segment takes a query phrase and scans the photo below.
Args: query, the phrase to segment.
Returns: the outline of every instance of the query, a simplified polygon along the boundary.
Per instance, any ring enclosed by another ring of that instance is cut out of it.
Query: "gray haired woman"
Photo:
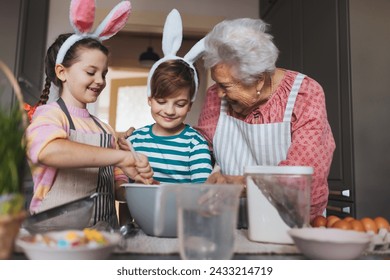
[[[211,183],[223,182],[244,184],[244,167],[250,165],[299,165],[312,166],[314,170],[311,193],[311,219],[323,213],[327,204],[328,196],[328,186],[327,179],[335,147],[335,143],[327,117],[324,92],[321,86],[314,80],[300,73],[275,67],[278,56],[278,50],[267,31],[267,24],[259,19],[240,18],[242,19],[226,20],[216,25],[205,39],[206,47],[204,57],[205,66],[211,69],[211,76],[215,83],[208,89],[197,127],[209,143],[220,171],[212,174],[207,181]]]

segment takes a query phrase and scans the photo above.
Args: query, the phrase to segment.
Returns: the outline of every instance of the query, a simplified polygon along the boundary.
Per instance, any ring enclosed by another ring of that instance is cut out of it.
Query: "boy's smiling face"
[[[160,136],[166,136],[177,135],[183,130],[184,126],[184,122],[187,115],[191,108],[192,104],[190,98],[190,93],[188,88],[183,88],[172,94],[167,97],[161,98],[156,98],[148,97],[148,103],[151,107],[151,112],[152,116],[156,123],[153,127],[153,133]]]

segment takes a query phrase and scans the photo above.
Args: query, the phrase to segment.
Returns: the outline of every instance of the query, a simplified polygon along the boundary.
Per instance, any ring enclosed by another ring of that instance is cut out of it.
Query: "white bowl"
[[[16,245],[20,247],[24,252],[28,259],[35,260],[94,260],[107,259],[121,240],[121,236],[117,233],[101,232],[108,242],[107,244],[96,244],[93,246],[83,245],[72,247],[68,247],[62,248],[58,246],[50,246],[42,242],[35,242],[27,241],[26,236],[20,236],[16,241]],[[45,233],[44,235],[56,240],[63,239],[70,230],[65,231],[56,231]],[[71,231],[81,235],[83,231],[77,230],[73,230]]]
[[[341,259],[345,260],[358,258],[368,247],[372,239],[372,235],[366,233],[349,230],[322,228],[295,228],[288,231],[289,234],[300,251],[307,257],[311,259],[326,259],[328,260]]]

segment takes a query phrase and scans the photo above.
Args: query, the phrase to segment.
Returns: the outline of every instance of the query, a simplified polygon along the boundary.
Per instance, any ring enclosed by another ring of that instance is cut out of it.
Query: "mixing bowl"
[[[148,185],[133,183],[123,184],[122,187],[125,187],[127,204],[131,215],[144,233],[151,236],[164,237],[177,237],[177,213],[176,196],[174,192],[168,192],[164,203],[164,207],[159,211],[164,211],[163,216],[163,222],[161,230],[156,231],[158,219],[156,215],[156,205],[161,204],[156,202],[158,189],[164,185]]]

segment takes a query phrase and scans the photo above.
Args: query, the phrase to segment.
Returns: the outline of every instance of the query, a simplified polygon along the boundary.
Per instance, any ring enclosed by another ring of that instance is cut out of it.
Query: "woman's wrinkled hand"
[[[221,174],[219,171],[211,174],[210,175],[205,183],[214,184],[235,184],[243,186],[243,189],[241,195],[242,197],[246,197],[246,185],[245,178],[246,177],[237,175],[238,176],[230,175],[225,175]]]
[[[227,183],[227,178],[219,172],[215,172],[211,174],[210,175],[206,181],[206,183],[213,184],[222,184]]]

